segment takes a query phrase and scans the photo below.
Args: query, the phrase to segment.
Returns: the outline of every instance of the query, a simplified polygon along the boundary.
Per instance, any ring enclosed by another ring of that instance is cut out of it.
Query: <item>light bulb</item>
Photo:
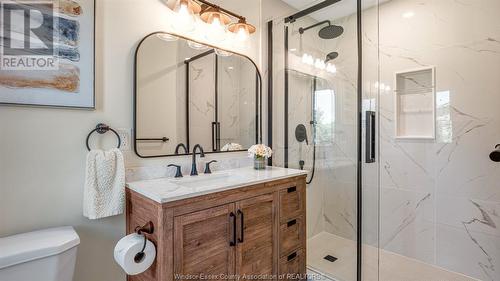
[[[214,49],[215,53],[219,56],[224,57],[228,57],[232,55],[232,53],[222,50],[218,49]]]
[[[308,65],[314,65],[314,58],[310,55],[306,53],[304,53],[302,57],[302,62]]]
[[[174,21],[172,25],[175,29],[180,31],[182,32],[186,32],[194,30],[195,24],[195,20],[193,11],[190,9],[187,1],[180,0],[179,4],[178,5],[174,11],[176,14]]]
[[[197,50],[205,50],[209,48],[209,47],[203,44],[198,43],[193,41],[188,40],[187,43],[190,48]]]
[[[241,26],[238,28],[237,37],[239,41],[246,41],[250,35],[248,30],[245,26]]]
[[[305,53],[302,55],[302,59],[301,59],[303,63],[307,64],[308,59],[308,55],[309,54]]]
[[[335,65],[328,63],[326,66],[326,71],[332,73],[336,73],[337,71],[336,67],[335,66]]]
[[[325,69],[325,65],[324,61],[320,60],[321,59],[316,59],[314,65],[317,68],[321,70]]]
[[[225,26],[222,24],[218,15],[214,15],[210,24],[209,31],[206,36],[210,40],[217,41],[221,41],[225,39]]]
[[[228,26],[228,31],[236,35],[236,38],[241,42],[246,41],[255,31],[256,30],[254,26],[248,23],[247,23],[245,18],[240,18],[237,23],[233,23]]]
[[[178,37],[176,36],[165,33],[160,33],[156,36],[160,39],[164,41],[170,42],[175,41],[179,40],[178,39]]]

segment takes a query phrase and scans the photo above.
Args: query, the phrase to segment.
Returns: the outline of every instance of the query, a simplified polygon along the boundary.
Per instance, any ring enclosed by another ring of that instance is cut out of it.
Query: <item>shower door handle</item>
[[[220,122],[216,122],[216,150],[219,151],[220,151],[221,147],[220,139],[221,137],[221,124]]]
[[[217,144],[216,146],[217,140],[217,123],[215,122],[213,122],[211,123],[212,127],[212,145],[212,151],[217,151]]]
[[[374,111],[366,111],[366,125],[365,154],[366,152],[365,161],[367,163],[373,163],[375,162],[376,140],[376,126],[375,128],[376,120],[375,118],[376,116]]]

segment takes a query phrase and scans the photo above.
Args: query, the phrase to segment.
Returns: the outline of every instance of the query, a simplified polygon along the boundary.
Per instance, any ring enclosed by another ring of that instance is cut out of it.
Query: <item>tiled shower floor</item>
[[[363,281],[471,281],[475,279],[409,258],[387,251],[382,250],[379,254],[375,247],[370,246],[366,246],[363,250]],[[307,251],[307,256],[308,274],[312,274],[312,281],[328,280],[337,281],[356,281],[356,242],[326,232],[322,232],[308,240]],[[339,259],[332,263],[324,259],[325,255],[331,255]],[[380,254],[380,277],[377,278],[378,255]]]

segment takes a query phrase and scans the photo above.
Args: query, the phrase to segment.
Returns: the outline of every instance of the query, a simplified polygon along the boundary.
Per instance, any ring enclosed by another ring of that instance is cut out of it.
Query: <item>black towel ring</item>
[[[120,148],[121,144],[121,140],[119,135],[115,130],[111,128],[107,125],[102,123],[99,123],[96,127],[96,128],[91,131],[88,135],[86,139],[86,145],[88,150],[90,151],[89,140],[92,133],[96,132],[100,134],[103,134],[109,131],[112,131],[116,136],[118,140],[118,143],[117,148]]]

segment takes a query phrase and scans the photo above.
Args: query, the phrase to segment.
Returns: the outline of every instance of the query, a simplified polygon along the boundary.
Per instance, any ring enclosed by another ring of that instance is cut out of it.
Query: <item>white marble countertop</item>
[[[242,168],[220,171],[209,174],[201,174],[197,176],[186,176],[177,179],[173,178],[164,178],[132,182],[125,184],[128,188],[142,195],[159,203],[164,203],[208,194],[255,184],[307,174],[307,171],[274,167],[268,167],[264,170],[256,170],[251,167]]]

